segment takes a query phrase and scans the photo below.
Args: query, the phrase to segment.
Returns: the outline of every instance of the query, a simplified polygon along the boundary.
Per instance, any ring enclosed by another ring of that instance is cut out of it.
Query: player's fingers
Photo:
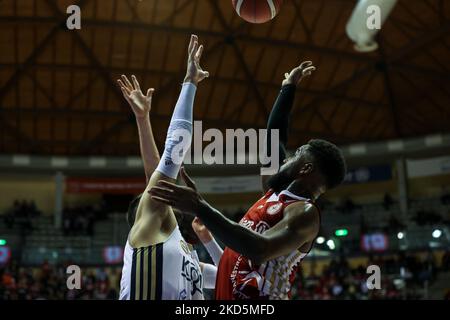
[[[194,42],[194,44],[192,50],[190,54],[190,57],[193,59],[195,59],[195,55],[197,51],[198,47],[198,42]]]
[[[125,92],[128,96],[129,94],[130,93],[128,89],[121,80],[117,80],[118,83],[122,91],[123,92]]]
[[[135,75],[132,75],[132,79],[134,86],[134,88],[135,90],[139,90],[140,92],[140,85]]]
[[[311,75],[313,71],[314,72],[316,69],[316,67],[312,66],[310,67],[309,67],[305,69],[304,68],[303,75]]]
[[[193,46],[192,47],[190,53],[189,53],[191,58],[194,59],[195,57],[195,55],[198,49],[198,40],[194,40]]]
[[[133,86],[129,80],[125,75],[122,75],[122,78],[124,82],[125,83],[127,88],[129,91],[133,91]]]
[[[160,203],[166,204],[167,205],[172,206],[175,204],[171,201],[160,197],[155,196],[151,196],[151,200],[152,199]]]
[[[195,39],[195,35],[191,35],[190,41],[188,49],[189,54],[191,54],[191,53],[193,49]]]
[[[312,65],[314,63],[311,61],[305,61],[301,63],[299,67],[302,69],[306,68]]]
[[[195,218],[196,224],[200,227],[206,228],[205,227],[205,226],[200,218],[196,217]]]
[[[187,173],[184,167],[182,168],[181,169],[181,175],[183,180],[187,186],[195,190],[197,190],[195,182],[193,181]]]
[[[200,45],[197,51],[195,56],[196,60],[196,61],[200,61],[201,58],[203,53],[204,47],[203,45]]]
[[[209,78],[210,75],[209,72],[205,71],[202,72],[204,78]]]
[[[149,90],[148,88],[147,95],[146,93],[147,98],[151,98],[152,97],[155,90],[154,88],[150,88]]]
[[[157,185],[156,187],[160,187],[162,188],[171,190],[175,192],[181,189],[180,186],[177,185],[173,183],[167,181],[161,180],[160,180]]]
[[[154,193],[163,194],[167,194],[169,195],[174,193],[174,191],[172,189],[158,186],[155,186],[151,188],[149,192],[153,194]]]
[[[160,189],[153,187],[149,192],[150,195],[160,197],[169,200],[175,200],[176,198],[174,194],[170,190],[164,189]]]
[[[121,87],[120,88],[126,100],[128,101],[129,97],[129,95],[125,88]]]

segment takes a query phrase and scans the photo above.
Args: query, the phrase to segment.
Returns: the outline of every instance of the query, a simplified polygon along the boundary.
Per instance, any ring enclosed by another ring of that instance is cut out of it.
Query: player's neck
[[[300,181],[294,181],[285,189],[288,191],[297,196],[310,199],[313,199],[313,193],[303,186]]]

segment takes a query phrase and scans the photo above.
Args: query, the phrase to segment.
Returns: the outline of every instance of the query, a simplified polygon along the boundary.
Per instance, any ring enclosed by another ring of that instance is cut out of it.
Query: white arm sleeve
[[[223,254],[223,250],[214,238],[211,241],[203,245],[212,259],[215,265],[218,266],[222,255]]]
[[[213,289],[215,288],[217,272],[217,267],[213,265],[209,264],[203,264],[203,268],[202,272],[204,281],[204,286],[202,286],[206,289]]]
[[[177,103],[175,107],[168,131],[165,145],[165,149],[160,161],[159,165],[156,170],[171,178],[176,179],[183,162],[184,158],[190,147],[192,139],[193,113],[193,108],[196,90],[197,89],[195,85],[191,83],[184,83]]]

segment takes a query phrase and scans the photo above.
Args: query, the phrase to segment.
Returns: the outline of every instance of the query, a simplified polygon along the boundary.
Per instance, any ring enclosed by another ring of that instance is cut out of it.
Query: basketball
[[[279,12],[280,9],[283,2],[282,0],[233,0],[232,2],[235,9],[238,15],[243,19],[248,22],[258,24],[267,22],[275,18]]]

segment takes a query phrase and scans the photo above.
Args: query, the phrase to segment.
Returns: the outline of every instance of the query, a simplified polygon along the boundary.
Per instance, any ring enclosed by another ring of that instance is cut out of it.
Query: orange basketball
[[[233,5],[235,9],[239,16],[248,22],[253,23],[264,23],[269,21],[276,17],[281,7],[283,0],[232,0]]]

